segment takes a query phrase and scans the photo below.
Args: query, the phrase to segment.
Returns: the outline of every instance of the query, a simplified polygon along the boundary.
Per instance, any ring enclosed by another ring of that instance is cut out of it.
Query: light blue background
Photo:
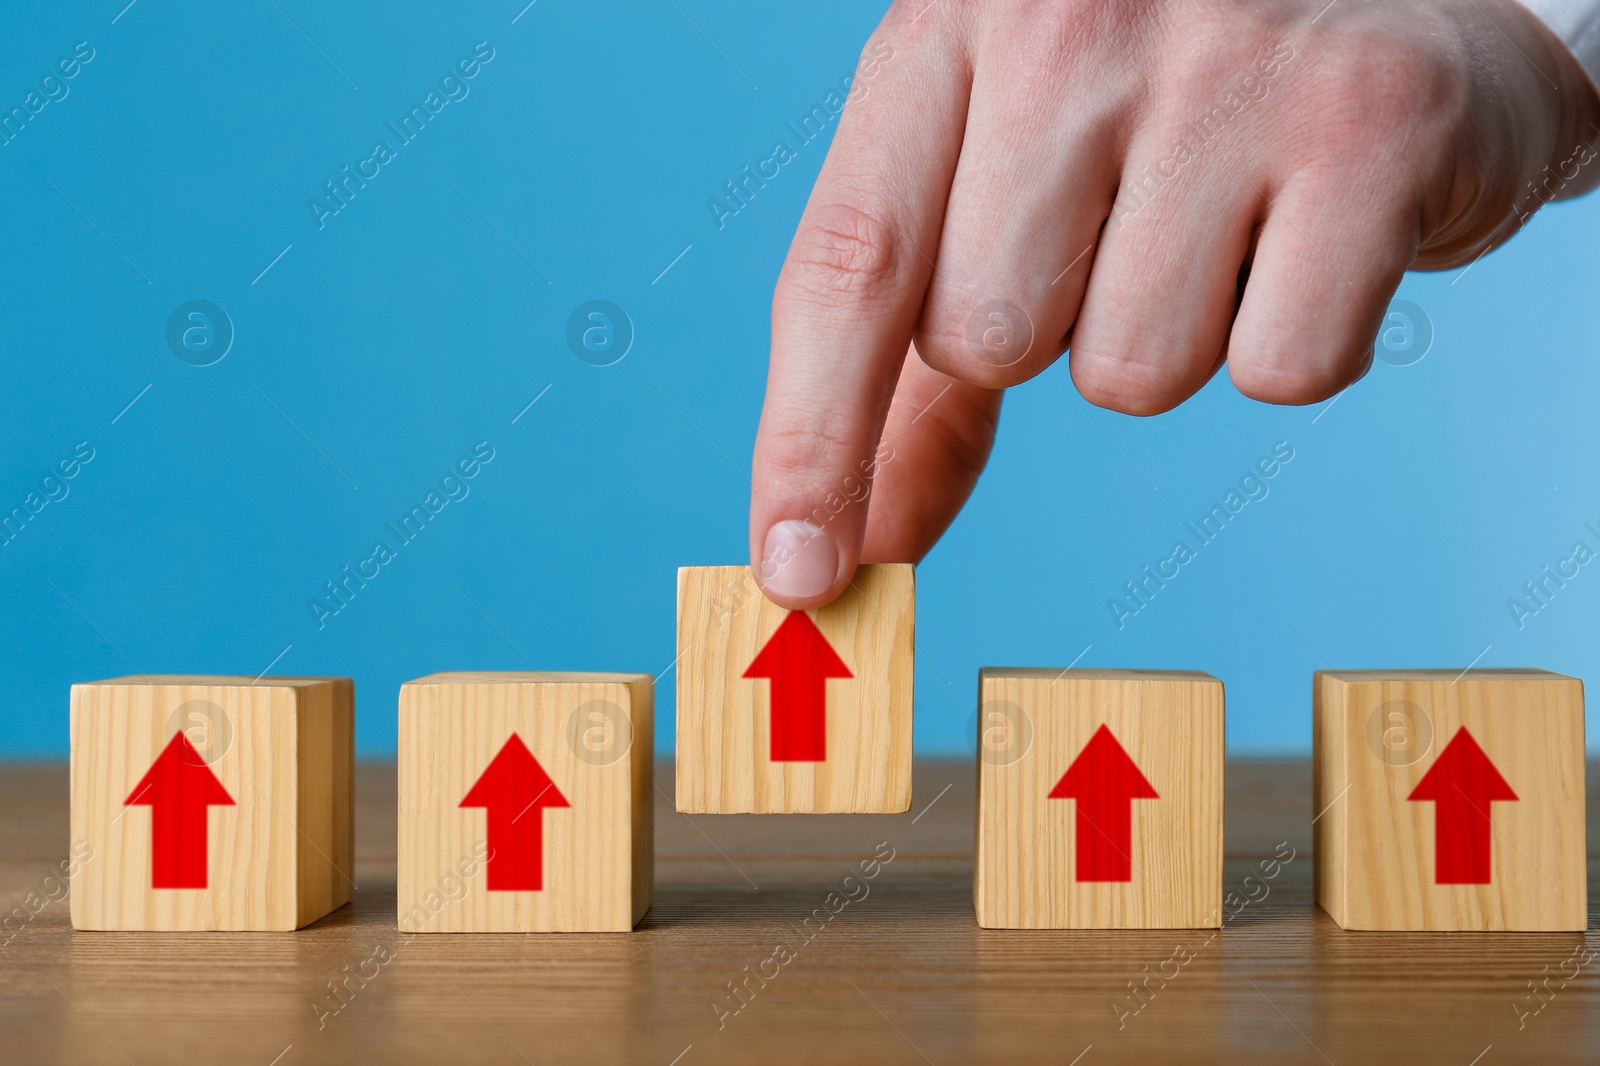
[[[824,151],[814,142],[719,232],[705,203],[848,74],[878,12],[851,2],[745,5],[707,0],[539,0],[513,24],[520,1],[418,6],[158,0],[113,0],[8,11],[0,61],[0,103],[9,111],[81,39],[97,55],[0,155],[5,311],[0,320],[0,510],[10,511],[82,439],[96,456],[0,555],[0,755],[64,756],[68,684],[134,672],[262,672],[354,675],[362,754],[393,752],[397,685],[438,668],[665,670],[674,658],[674,567],[745,559],[749,456],[764,383],[771,285]],[[1143,421],[1088,407],[1061,366],[1011,393],[991,467],[966,512],[919,572],[916,746],[925,754],[966,751],[979,665],[1079,663],[1210,670],[1228,682],[1230,747],[1237,752],[1308,751],[1310,672],[1323,667],[1537,665],[1586,677],[1595,673],[1600,566],[1589,566],[1519,631],[1506,601],[1600,522],[1595,415],[1600,201],[1548,209],[1526,234],[1465,272],[1408,278],[1402,291],[1431,317],[1437,336],[1426,359],[1404,368],[1382,364],[1330,408],[1276,409],[1240,399],[1224,375],[1175,413]],[[1119,632],[1106,603],[1281,439],[1296,457],[1194,562]],[[497,457],[321,631],[306,604],[482,439]],[[320,232],[307,204],[482,39],[496,58]],[[624,306],[638,334],[628,357],[608,368],[581,363],[564,342],[568,314],[596,297]],[[238,334],[227,358],[203,369],[179,361],[164,341],[168,315],[192,298],[224,306]],[[670,750],[673,675],[658,692],[659,746]]]

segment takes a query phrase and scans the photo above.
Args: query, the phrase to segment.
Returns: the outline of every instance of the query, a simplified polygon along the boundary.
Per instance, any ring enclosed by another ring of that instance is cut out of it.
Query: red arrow
[[[206,888],[208,884],[208,809],[210,805],[230,806],[236,803],[184,734],[176,733],[123,803],[152,807],[152,888]]]
[[[791,611],[742,675],[746,679],[770,679],[770,761],[820,762],[826,760],[826,683],[828,678],[850,678],[854,676],[807,614],[801,611]]]
[[[1076,799],[1075,863],[1076,882],[1128,882],[1132,880],[1132,836],[1131,813],[1133,799],[1156,799],[1160,797],[1105,724],[1101,725],[1049,794],[1049,798]]]
[[[1462,726],[1410,794],[1408,801],[1435,802],[1435,884],[1491,884],[1491,802],[1520,799],[1467,729]]]
[[[513,733],[458,806],[464,808],[481,807],[487,809],[487,839],[490,855],[487,861],[487,888],[491,891],[540,891],[543,886],[543,808],[570,808],[570,804],[518,735]]]

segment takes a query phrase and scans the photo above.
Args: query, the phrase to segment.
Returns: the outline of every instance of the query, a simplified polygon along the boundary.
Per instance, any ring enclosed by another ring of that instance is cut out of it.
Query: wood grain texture
[[[349,679],[149,676],[73,685],[71,695],[72,840],[75,848],[94,856],[72,874],[72,918],[77,928],[105,930],[288,930],[304,926],[350,901],[353,870],[353,684]],[[207,819],[207,883],[205,888],[152,888],[152,807],[124,804],[159,755],[181,730],[235,803],[210,808]]]
[[[647,674],[561,673],[439,673],[402,685],[399,703],[399,839],[397,908],[401,927],[408,932],[582,932],[630,930],[649,908],[653,881],[653,681]],[[490,856],[486,810],[461,807],[461,802],[514,733],[522,740],[570,806],[547,809],[533,807],[521,816],[542,818],[543,886],[537,891],[490,890],[484,859]]]
[[[1592,1066],[1600,1039],[1600,908],[1594,933],[1486,934],[1346,933],[1313,904],[1310,761],[1228,761],[1225,922],[1221,931],[984,931],[972,919],[976,773],[969,759],[917,762],[916,807],[898,816],[695,817],[672,811],[672,764],[657,765],[658,880],[654,905],[634,933],[573,936],[404,936],[395,927],[396,767],[358,763],[357,890],[351,905],[294,934],[85,933],[71,929],[59,869],[69,856],[67,765],[0,765],[0,1061],[81,1066],[248,1064],[446,1063],[695,1066],[755,1063],[844,1066],[1023,1064],[1113,1063],[1405,1064],[1428,1062]],[[886,841],[895,858],[813,938],[802,925]],[[721,1026],[713,1007],[784,942],[796,957]],[[1163,986],[1159,971],[1180,945],[1195,955]],[[1275,878],[1263,880],[1260,862],[1293,850]],[[1590,811],[1600,809],[1599,775],[1590,773]]]
[[[979,924],[987,928],[1216,928],[1222,920],[1224,694],[1222,682],[1207,674],[1154,671],[985,668],[980,672],[977,848],[973,895]],[[1158,798],[1133,799],[1128,881],[1080,880],[1077,866],[1081,800],[1049,797],[1053,789],[1104,725],[1155,790]]]
[[[1465,930],[1582,931],[1586,925],[1584,710],[1581,680],[1539,670],[1317,672],[1314,684],[1315,792],[1318,810],[1326,810],[1316,825],[1318,901],[1343,928],[1359,930]],[[1442,752],[1464,727],[1514,791],[1517,800],[1469,807],[1468,818],[1489,820],[1490,882],[1485,884],[1436,883],[1436,825],[1440,803],[1407,800]]]
[[[890,813],[907,811],[911,798],[911,760],[914,651],[914,574],[911,565],[878,564],[861,567],[850,588],[835,603],[807,614],[855,676],[827,681],[826,761],[817,762],[772,761],[771,682],[742,676],[790,612],[766,600],[746,566],[683,567],[678,574],[677,740],[679,810],[694,813]]]

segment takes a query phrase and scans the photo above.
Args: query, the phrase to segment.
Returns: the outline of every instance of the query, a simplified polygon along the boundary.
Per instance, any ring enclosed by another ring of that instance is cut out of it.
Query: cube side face
[[[1224,697],[1218,680],[1026,678],[990,674],[980,682],[979,804],[975,903],[979,925],[988,928],[1203,928],[1220,926],[1222,895],[1223,749]],[[1157,797],[1131,798],[1137,791],[1100,733],[1102,725]],[[1051,799],[1059,785],[1075,795]],[[1107,791],[1096,784],[1109,779],[1119,781]]]
[[[655,852],[654,847],[655,771],[654,736],[654,687],[652,678],[644,677],[630,685],[634,743],[629,754],[632,807],[632,924],[637,925],[651,906],[653,897]]]
[[[1582,686],[1578,680],[1549,674],[1542,678],[1463,677],[1458,681],[1433,676],[1329,683],[1328,713],[1345,749],[1345,847],[1329,866],[1345,907],[1333,917],[1349,929],[1440,931],[1581,931],[1587,925]]]
[[[305,926],[351,901],[354,882],[354,687],[351,679],[331,679],[328,683],[299,690],[297,741],[299,762],[298,789],[298,925]]]
[[[102,930],[292,930],[298,926],[298,844],[295,820],[298,809],[297,688],[258,684],[74,684],[71,699],[71,817],[73,840],[91,851],[72,876],[71,912],[74,928]],[[190,746],[185,750],[173,747],[180,732]]]
[[[651,847],[639,838],[638,803],[648,795],[649,779],[640,780],[640,766],[649,767],[653,746],[649,707],[630,682],[542,683],[519,676],[506,682],[405,684],[400,692],[398,909],[400,929],[407,932],[553,932],[628,931],[635,925],[640,881],[649,886]]]
[[[1342,717],[1338,710],[1341,683],[1331,674],[1319,671],[1313,678],[1313,831],[1314,875],[1317,903],[1341,926],[1347,921],[1344,889],[1349,805],[1343,802],[1348,797],[1349,776],[1346,767],[1347,752],[1340,724]]]
[[[862,566],[852,586],[834,603],[812,612],[791,612],[766,600],[746,566],[680,568],[678,587],[677,750],[676,808],[688,813],[902,813],[910,808],[915,605],[914,568],[907,563]],[[817,678],[783,665],[797,656],[776,654],[780,626],[805,630],[813,625],[839,662],[817,667],[827,653],[819,653],[811,667]],[[774,716],[781,712],[786,723],[821,722],[822,758],[804,746],[774,758]],[[745,676],[747,670],[775,667],[787,677]]]

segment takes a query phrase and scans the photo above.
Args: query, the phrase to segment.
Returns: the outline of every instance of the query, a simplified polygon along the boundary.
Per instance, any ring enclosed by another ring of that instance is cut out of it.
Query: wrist
[[[1600,92],[1596,86],[1596,71],[1600,69],[1600,7],[1573,0],[1523,0],[1509,5],[1527,24],[1528,36],[1537,43],[1538,52],[1530,53],[1530,59],[1554,84],[1559,107],[1558,132],[1551,157],[1535,183],[1534,194],[1545,202],[1571,198],[1588,192],[1600,184]]]

